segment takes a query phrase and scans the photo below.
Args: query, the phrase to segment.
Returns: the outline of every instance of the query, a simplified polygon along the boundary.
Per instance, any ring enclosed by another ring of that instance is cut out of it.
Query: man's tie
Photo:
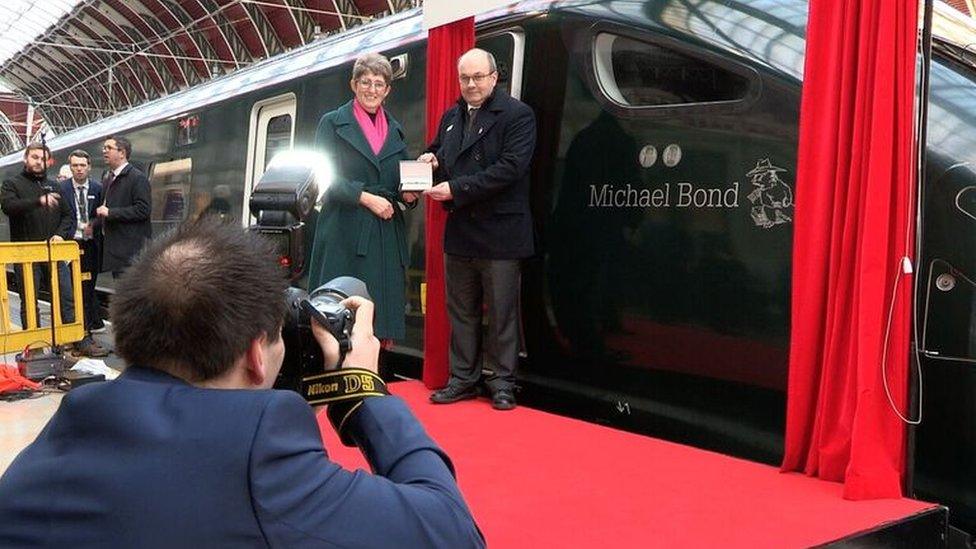
[[[472,107],[474,108],[469,108],[468,112],[468,116],[467,123],[465,127],[465,133],[468,134],[470,133],[473,127],[474,122],[478,112],[478,107]]]
[[[87,225],[89,218],[86,195],[84,187],[76,187],[77,195],[77,206],[81,222]]]
[[[107,199],[107,195],[110,188],[116,177],[115,171],[111,171],[105,179],[103,183],[103,197]]]

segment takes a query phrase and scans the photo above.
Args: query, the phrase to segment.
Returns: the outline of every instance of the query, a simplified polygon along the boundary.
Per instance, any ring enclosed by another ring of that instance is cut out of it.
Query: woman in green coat
[[[403,211],[417,204],[415,193],[399,193],[399,161],[407,158],[407,149],[401,125],[383,109],[382,104],[391,89],[392,69],[388,60],[380,54],[366,54],[355,61],[350,84],[355,96],[351,101],[321,117],[316,134],[316,149],[323,151],[333,166],[333,180],[323,196],[323,203],[315,231],[309,275],[309,291],[338,276],[354,276],[364,281],[375,304],[374,334],[381,340],[403,340],[405,336],[405,271],[409,262]]]

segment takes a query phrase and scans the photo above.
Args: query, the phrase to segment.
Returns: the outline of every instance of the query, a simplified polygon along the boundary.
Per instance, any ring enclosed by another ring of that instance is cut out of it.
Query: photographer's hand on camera
[[[313,336],[321,348],[323,356],[323,368],[325,373],[304,378],[302,384],[302,394],[310,404],[326,404],[327,416],[344,444],[354,446],[358,443],[348,429],[349,421],[367,398],[384,396],[389,394],[384,381],[378,374],[378,361],[380,344],[373,331],[374,304],[367,299],[356,295],[339,302],[342,306],[354,312],[355,319],[350,336],[350,348],[343,358],[338,340],[326,327],[313,320],[311,326]]]
[[[378,373],[378,359],[380,347],[379,340],[374,336],[373,331],[374,303],[362,297],[354,296],[341,301],[342,305],[355,312],[356,320],[352,330],[351,339],[351,350],[346,354],[342,366],[338,364],[340,358],[339,343],[326,328],[315,322],[311,323],[312,333],[322,349],[325,369],[332,370],[340,366],[344,368],[358,368],[368,370],[374,373]]]

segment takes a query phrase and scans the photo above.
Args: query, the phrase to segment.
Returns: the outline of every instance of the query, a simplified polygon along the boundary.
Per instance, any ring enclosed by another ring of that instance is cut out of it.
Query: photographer
[[[131,365],[116,381],[87,385],[68,394],[37,440],[20,454],[0,481],[0,546],[227,547],[477,547],[485,544],[456,485],[449,459],[429,437],[399,398],[390,396],[365,397],[348,408],[339,427],[341,439],[356,441],[376,474],[345,471],[327,458],[312,409],[295,392],[270,390],[286,353],[280,334],[285,308],[285,284],[269,243],[257,235],[208,217],[151,243],[121,280],[111,307],[118,352]],[[373,306],[367,299],[349,298],[343,304],[356,312],[351,349],[342,365],[376,372],[379,344],[372,332]],[[338,343],[327,331],[312,328],[329,365],[338,360]]]

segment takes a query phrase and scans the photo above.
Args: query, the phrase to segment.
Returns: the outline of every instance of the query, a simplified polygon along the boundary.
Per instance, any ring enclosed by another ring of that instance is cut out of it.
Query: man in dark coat
[[[152,209],[150,186],[146,175],[129,163],[132,149],[131,144],[126,138],[119,136],[112,136],[103,143],[103,157],[111,171],[103,186],[104,203],[95,210],[100,221],[103,238],[102,272],[111,272],[117,278],[128,266],[152,234],[150,218]]]
[[[450,458],[434,443],[400,397],[389,395],[377,371],[379,344],[372,331],[373,303],[357,296],[342,303],[356,312],[351,349],[333,379],[369,381],[369,390],[342,395],[327,411],[343,442],[360,446],[374,473],[345,470],[327,457],[313,409],[295,392],[271,389],[286,353],[281,333],[287,283],[276,261],[273,244],[256,234],[208,216],[151,245],[119,283],[112,305],[117,351],[130,365],[117,380],[72,389],[38,438],[17,457],[0,479],[0,547],[152,547],[169,548],[248,547],[324,548],[353,547],[452,548],[484,547],[484,541],[455,481]],[[338,363],[338,342],[316,323],[312,330],[326,360],[317,369]]]
[[[46,163],[51,154],[46,146],[37,143],[27,146],[24,155],[24,168],[22,172],[4,181],[0,190],[0,207],[9,219],[11,242],[49,241],[55,242],[70,238],[71,211],[67,201],[63,200],[57,183],[47,178]],[[61,319],[64,324],[74,322],[74,305],[72,293],[70,272],[66,263],[59,263],[58,269]],[[35,289],[50,288],[50,272],[46,263],[36,263],[32,269]],[[16,264],[15,269],[18,291],[21,303],[20,312],[21,326],[26,328],[27,307],[22,267]]]
[[[103,202],[101,184],[90,178],[90,156],[85,150],[74,150],[68,157],[71,177],[60,183],[60,190],[65,202],[69,205],[72,213],[71,224],[67,234],[78,243],[81,254],[81,270],[89,276],[81,281],[85,336],[81,341],[75,344],[75,349],[79,354],[95,357],[107,356],[108,351],[92,339],[91,332],[103,327],[97,295],[95,289],[100,262],[100,236],[93,230],[93,222],[97,219],[96,210]]]
[[[420,160],[433,163],[439,183],[426,193],[434,200],[441,202],[448,211],[444,242],[447,304],[452,329],[450,352],[451,379],[445,388],[431,395],[434,403],[449,403],[476,396],[476,384],[480,377],[482,303],[486,303],[489,324],[487,341],[485,345],[487,367],[493,371],[487,382],[495,409],[507,410],[515,407],[514,386],[519,344],[519,312],[520,260],[534,254],[532,221],[529,203],[529,169],[535,145],[535,118],[531,108],[495,87],[498,76],[494,57],[484,50],[473,49],[461,56],[457,64],[462,98],[442,116],[437,136]]]

